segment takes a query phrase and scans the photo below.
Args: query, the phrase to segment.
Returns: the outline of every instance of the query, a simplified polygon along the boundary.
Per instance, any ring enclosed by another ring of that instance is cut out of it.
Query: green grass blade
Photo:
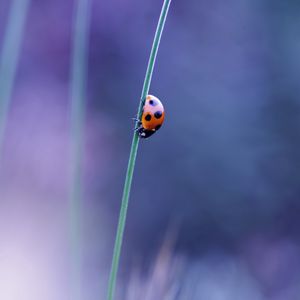
[[[113,256],[108,286],[107,300],[113,300],[114,298],[117,275],[120,257],[123,238],[126,220],[128,205],[129,198],[133,175],[139,142],[139,137],[135,131],[133,138],[129,158],[123,193],[120,212],[118,225],[115,242],[113,253]],[[146,97],[149,92],[150,85],[154,67],[157,54],[163,30],[167,16],[171,0],[164,0],[155,35],[153,42],[148,64],[144,82],[140,101],[137,115],[140,119]]]
[[[14,0],[10,9],[7,26],[4,34],[3,45],[2,51],[0,59],[0,153],[3,147],[4,134],[5,130],[11,95],[17,67],[18,61],[24,29],[25,22],[29,5],[31,0]]]
[[[73,48],[71,67],[71,129],[70,174],[70,197],[69,201],[70,225],[71,266],[71,282],[72,286],[71,291],[73,300],[81,299],[81,222],[82,182],[81,178],[82,170],[81,166],[84,141],[83,136],[85,113],[86,83],[87,79],[87,64],[88,38],[90,14],[90,0],[76,0],[75,5],[73,31]]]

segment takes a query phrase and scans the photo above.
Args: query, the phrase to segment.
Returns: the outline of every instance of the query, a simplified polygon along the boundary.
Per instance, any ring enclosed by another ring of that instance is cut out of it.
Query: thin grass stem
[[[139,142],[139,138],[136,131],[133,136],[125,181],[123,193],[121,202],[121,206],[115,242],[113,253],[113,257],[112,262],[109,279],[108,287],[107,300],[113,300],[114,298],[116,282],[119,264],[120,257],[123,238],[126,220],[129,199],[132,181],[136,159]],[[156,30],[149,59],[145,77],[140,101],[138,110],[137,114],[137,118],[141,119],[142,109],[144,105],[147,94],[148,96],[151,81],[156,58],[163,30],[166,20],[171,0],[164,0]],[[137,127],[137,121],[136,124]]]
[[[82,298],[81,287],[81,218],[82,196],[82,161],[84,141],[83,135],[85,116],[86,85],[87,83],[87,65],[88,39],[90,12],[90,0],[76,0],[75,5],[73,31],[73,40],[71,68],[71,125],[70,164],[70,182],[69,211],[70,215],[69,219],[70,229],[71,267],[71,298],[75,300]]]
[[[11,6],[8,21],[4,35],[2,52],[0,59],[0,154],[3,147],[3,143],[5,130],[9,108],[13,85],[16,73],[17,65],[18,63],[22,39],[24,30],[24,26],[30,2],[30,0],[13,0]]]

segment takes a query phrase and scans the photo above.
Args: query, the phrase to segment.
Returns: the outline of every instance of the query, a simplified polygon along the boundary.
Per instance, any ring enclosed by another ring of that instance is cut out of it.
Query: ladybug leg
[[[137,122],[137,125],[138,127],[134,129],[137,130],[139,128],[142,123],[138,118],[132,118],[133,121]]]
[[[141,122],[138,118],[134,117],[135,118],[131,118],[132,120],[137,122]]]
[[[140,131],[140,129],[142,128],[139,123],[138,127],[134,128],[134,132],[135,130],[136,132]]]

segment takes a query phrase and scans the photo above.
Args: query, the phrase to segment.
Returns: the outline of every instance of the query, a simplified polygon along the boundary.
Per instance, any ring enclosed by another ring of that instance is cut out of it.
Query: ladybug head
[[[149,137],[155,133],[157,131],[155,130],[149,130],[142,128],[144,127],[139,127],[137,130],[137,132],[139,137],[144,139]]]

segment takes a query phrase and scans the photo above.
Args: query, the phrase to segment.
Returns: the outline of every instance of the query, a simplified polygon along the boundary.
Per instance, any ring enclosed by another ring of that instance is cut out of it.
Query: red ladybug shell
[[[158,130],[161,126],[164,120],[164,108],[161,102],[157,97],[150,95],[149,94],[146,98],[145,104],[143,108],[142,118],[141,119],[143,128],[147,130]]]
[[[138,130],[138,133],[141,138],[146,138],[150,136],[158,130],[161,126],[163,124],[165,112],[164,113],[164,108],[160,100],[156,97],[152,95],[148,95],[146,98],[145,105],[144,104],[141,120],[141,125]]]

